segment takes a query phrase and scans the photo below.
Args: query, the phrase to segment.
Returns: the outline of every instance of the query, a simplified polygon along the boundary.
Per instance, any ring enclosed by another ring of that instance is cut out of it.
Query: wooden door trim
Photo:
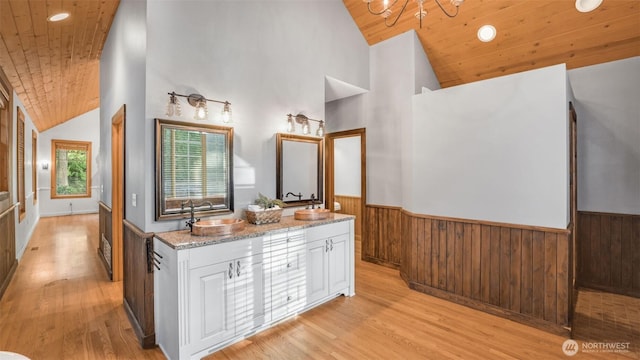
[[[325,192],[325,208],[329,209],[333,212],[335,211],[334,204],[334,190],[335,186],[334,179],[334,140],[340,138],[355,137],[360,136],[360,143],[361,152],[360,156],[361,166],[361,182],[360,186],[361,196],[361,203],[362,215],[361,224],[365,223],[366,190],[366,128],[359,128],[350,130],[331,133],[326,134],[325,139],[325,173],[326,177]],[[366,237],[364,225],[361,225],[361,240]]]
[[[126,107],[124,103],[112,118],[111,153],[112,177],[111,181],[112,187],[112,281],[120,281],[123,277],[123,234],[124,206],[124,162]]]

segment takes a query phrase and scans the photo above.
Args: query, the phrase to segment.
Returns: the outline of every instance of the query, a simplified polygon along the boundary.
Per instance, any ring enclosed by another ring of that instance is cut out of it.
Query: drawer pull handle
[[[330,251],[334,250],[333,249],[333,239],[330,239]]]
[[[230,280],[233,276],[233,263],[231,263],[233,262],[229,263],[229,270],[228,275]]]
[[[291,268],[291,263],[287,263],[287,268]]]
[[[241,273],[241,264],[239,260],[237,262],[237,276],[240,277]]]

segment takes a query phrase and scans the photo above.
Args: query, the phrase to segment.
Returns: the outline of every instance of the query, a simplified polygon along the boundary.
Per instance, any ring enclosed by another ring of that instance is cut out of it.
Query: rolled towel
[[[250,211],[258,211],[262,210],[262,207],[259,205],[248,205],[247,209]]]

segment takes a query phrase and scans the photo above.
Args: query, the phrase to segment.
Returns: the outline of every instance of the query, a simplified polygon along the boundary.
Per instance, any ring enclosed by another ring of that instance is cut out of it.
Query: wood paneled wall
[[[9,284],[16,269],[17,265],[15,242],[15,205],[12,206],[0,213],[0,298],[1,298]]]
[[[362,260],[371,262],[394,268],[399,268],[401,261],[401,248],[402,228],[401,224],[402,214],[402,208],[367,204],[365,210],[363,221],[362,254]]]
[[[148,252],[153,243],[153,233],[145,233],[128,221],[123,220],[123,237],[124,267],[123,278],[124,306],[136,334],[143,348],[155,347],[154,310],[154,284],[153,269],[150,265]]]
[[[589,212],[579,212],[577,225],[577,281],[579,286],[587,287],[631,296],[640,297],[640,215],[632,215]]]
[[[110,279],[112,278],[112,266],[111,268],[112,260],[112,218],[111,209],[107,205],[100,201],[99,204],[99,223],[98,244],[97,248],[99,256],[105,266]]]
[[[498,315],[564,335],[568,334],[572,302],[571,248],[569,231],[542,228],[418,215],[402,211],[402,248],[401,275],[411,288]]]
[[[338,195],[334,195],[334,201],[340,203],[341,207],[340,213],[347,214],[355,216],[355,234],[356,240],[361,240],[362,236],[362,198],[360,197]]]

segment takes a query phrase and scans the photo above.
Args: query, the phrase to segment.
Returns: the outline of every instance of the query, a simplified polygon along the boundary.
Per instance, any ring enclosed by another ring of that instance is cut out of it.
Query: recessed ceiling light
[[[47,20],[51,22],[54,22],[61,21],[69,17],[69,13],[63,12],[49,16]]]
[[[480,41],[485,42],[489,42],[493,40],[495,38],[496,34],[496,30],[494,26],[490,25],[484,25],[479,28],[479,29],[477,33],[477,36]]]
[[[581,12],[589,12],[594,10],[600,6],[602,4],[603,0],[576,0],[576,1],[575,5],[577,10]]]

